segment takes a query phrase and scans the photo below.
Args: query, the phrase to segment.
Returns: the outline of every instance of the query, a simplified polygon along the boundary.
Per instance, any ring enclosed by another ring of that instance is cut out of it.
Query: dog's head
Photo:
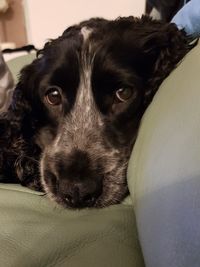
[[[22,116],[26,131],[41,149],[40,170],[41,178],[44,189],[53,199],[64,206],[78,208],[88,206],[101,207],[120,202],[127,194],[126,172],[128,161],[136,136],[141,116],[161,82],[176,65],[189,49],[188,42],[183,33],[177,30],[176,26],[154,21],[146,17],[139,19],[131,18],[121,18],[115,21],[109,21],[102,19],[93,19],[67,29],[59,39],[48,42],[33,63],[23,69],[19,83],[14,94],[12,108]],[[20,101],[24,103],[20,106],[21,112],[16,104]]]

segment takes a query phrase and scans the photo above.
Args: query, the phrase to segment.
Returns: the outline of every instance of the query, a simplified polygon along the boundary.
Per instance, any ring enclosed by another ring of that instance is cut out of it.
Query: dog
[[[44,192],[52,199],[66,208],[103,207],[119,203],[128,195],[126,176],[128,161],[136,138],[141,117],[149,104],[161,83],[193,46],[183,32],[178,30],[174,24],[168,24],[143,16],[139,18],[129,17],[110,20],[94,18],[71,27],[67,28],[61,36],[54,40],[48,41],[32,63],[22,69],[20,77],[13,94],[12,102],[7,111],[0,116],[0,181],[6,183],[20,183],[24,186]]]

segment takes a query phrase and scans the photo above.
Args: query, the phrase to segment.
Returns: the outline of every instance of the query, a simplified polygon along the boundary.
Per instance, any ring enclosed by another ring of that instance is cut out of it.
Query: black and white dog
[[[23,69],[18,83],[15,89],[12,102],[7,112],[0,116],[0,182],[19,182],[27,187],[45,191],[50,197],[65,207],[79,208],[86,207],[102,207],[121,202],[128,192],[126,177],[127,166],[131,151],[136,138],[138,128],[142,115],[162,81],[192,47],[183,32],[179,31],[174,24],[166,24],[156,21],[144,16],[140,19],[129,17],[110,21],[102,19],[92,19],[69,28],[58,38],[47,43],[43,50],[39,51],[37,59]]]

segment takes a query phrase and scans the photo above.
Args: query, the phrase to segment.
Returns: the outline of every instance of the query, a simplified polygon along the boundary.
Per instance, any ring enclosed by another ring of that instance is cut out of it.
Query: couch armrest
[[[200,267],[200,229],[199,225],[200,217],[200,106],[200,47],[199,45],[191,51],[173,73],[165,80],[145,114],[134,149],[130,162],[128,175],[131,194],[135,201],[136,217],[140,239],[145,261],[147,267]]]

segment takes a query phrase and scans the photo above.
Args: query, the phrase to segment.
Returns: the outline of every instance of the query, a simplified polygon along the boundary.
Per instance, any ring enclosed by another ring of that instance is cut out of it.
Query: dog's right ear
[[[167,24],[159,21],[155,21],[147,17],[142,17],[141,22],[141,31],[145,31],[143,35],[140,42],[140,49],[142,52],[144,63],[144,70],[147,81],[147,89],[145,93],[146,101],[147,102],[152,99],[153,96],[162,82],[184,57],[196,44],[195,42],[192,42],[191,38],[187,37],[184,31],[180,31],[175,24],[169,23]]]
[[[140,77],[145,89],[144,95],[145,97],[144,101],[146,106],[150,102],[153,96],[162,82],[177,65],[182,58],[197,44],[190,39],[184,32],[179,30],[175,24],[171,23],[165,23],[161,21],[155,20],[147,16],[143,16],[140,18],[131,17],[127,18],[120,18],[113,23],[111,31],[115,29],[118,34],[116,39],[114,34],[114,36],[111,48],[110,49],[111,53],[115,53],[118,58],[120,58],[120,63],[126,66],[129,65],[136,74]],[[109,35],[108,40],[112,40]]]

